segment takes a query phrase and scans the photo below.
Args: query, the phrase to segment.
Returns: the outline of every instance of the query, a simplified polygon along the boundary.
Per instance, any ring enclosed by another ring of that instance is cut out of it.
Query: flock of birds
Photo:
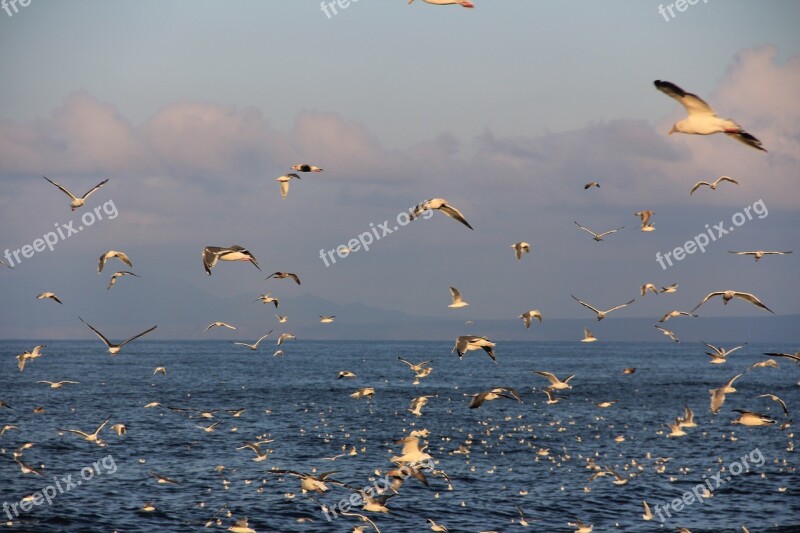
[[[427,430],[413,430],[396,442],[403,446],[400,453],[389,460],[395,466],[386,473],[392,480],[392,485],[380,494],[334,479],[335,472],[316,473],[314,467],[307,472],[276,468],[266,471],[282,479],[297,478],[301,491],[318,503],[325,513],[332,510],[315,499],[335,486],[344,487],[359,495],[360,512],[339,512],[343,516],[357,518],[363,525],[354,526],[353,532],[365,532],[368,528],[380,532],[379,525],[365,513],[390,513],[388,504],[409,477],[429,486],[429,477],[443,478],[451,486],[450,476],[436,467],[424,441],[428,434]],[[655,81],[655,87],[682,104],[688,113],[686,118],[675,123],[670,132],[704,135],[723,133],[760,151],[766,151],[759,140],[733,121],[719,118],[710,106],[698,97],[669,82]],[[773,313],[756,295],[734,290],[711,291],[690,311],[670,310],[654,326],[675,342],[680,342],[676,334],[660,325],[674,318],[699,316],[693,313],[712,299],[720,296],[724,305],[737,298],[768,312]],[[260,271],[258,260],[247,248],[239,245],[205,247],[202,253],[203,268],[210,277],[218,262],[248,262]],[[484,336],[464,335],[457,337],[452,351],[462,358],[471,351],[484,351],[493,362],[497,362],[496,343]],[[418,203],[411,216],[412,220],[428,210],[437,210],[468,228],[473,229],[462,212],[443,198],[434,198]],[[479,409],[487,402],[503,399],[521,401],[521,394],[512,387],[496,387],[471,394],[469,409]],[[560,378],[551,372],[541,370],[534,372],[550,384],[541,389],[550,405],[560,402],[559,392],[572,389],[573,374]],[[245,517],[233,517],[230,511],[223,507],[208,520],[206,527],[222,526],[226,517],[235,521],[226,530],[236,533],[254,532]],[[158,326],[153,326],[118,343],[113,342],[94,326],[78,317],[103,343],[110,355],[117,355],[129,343],[154,331]],[[710,412],[719,414],[727,395],[735,393],[734,382],[746,373],[742,372],[734,376],[723,385],[710,390]],[[74,429],[59,429],[59,433],[76,435],[88,443],[104,446],[103,431],[110,421],[109,416],[90,432]],[[776,424],[776,420],[765,414],[754,411],[736,410],[740,415],[731,423],[749,426],[767,426]],[[324,169],[304,163],[292,166],[294,172],[278,177],[282,197],[287,198],[290,180],[300,179],[300,173],[321,173]],[[692,410],[687,407],[670,425],[669,438],[679,438],[688,434],[684,429],[696,426]],[[273,440],[260,438],[244,442],[239,449],[251,450],[255,462],[265,461],[271,452],[266,446]],[[14,458],[23,475],[44,475],[41,469],[24,461],[23,453],[35,444],[28,441],[15,449]],[[633,304],[634,299],[604,310],[572,295],[574,300],[601,321],[613,312]],[[107,178],[80,197],[46,177],[44,178],[70,197],[72,211],[82,207],[90,195],[107,183]],[[612,468],[592,464],[591,458],[587,467],[594,471],[592,480],[609,474],[617,485],[625,485],[630,479]],[[432,370],[431,361],[417,363],[398,357],[414,374],[414,385],[430,375]],[[194,411],[198,417],[212,423],[196,427],[208,433],[214,432],[221,422],[212,420],[217,410],[201,411],[169,406],[171,411]],[[724,348],[706,343],[711,364],[725,364],[729,355],[742,347]],[[132,261],[124,252],[110,250],[99,257],[98,274],[113,259],[133,268]],[[19,372],[23,372],[29,363],[42,356],[45,345],[39,345],[17,356]],[[800,354],[765,353],[771,358],[755,363],[750,369],[779,366],[774,358],[783,358],[800,363]],[[414,398],[408,411],[418,418],[425,406],[436,395],[423,395]],[[641,285],[641,296],[677,292],[677,284],[659,289],[652,283]],[[531,309],[519,315],[526,329],[543,320],[542,311]],[[641,231],[653,231],[653,211],[643,210],[634,214],[641,219]],[[450,308],[457,309],[470,305],[456,287],[450,287],[451,299]],[[597,233],[575,221],[576,225],[599,243],[623,227]],[[711,183],[699,182],[691,188],[690,195],[705,185],[714,191],[721,182],[738,183],[735,179],[723,176]],[[531,244],[522,241],[510,245],[518,261],[531,252]],[[235,341],[235,345],[257,352],[273,329],[252,343]],[[277,271],[266,279],[288,279],[300,286],[301,280],[296,273]],[[757,262],[766,255],[792,253],[773,251],[742,251],[733,253],[753,256]],[[138,275],[128,269],[113,272],[108,286],[110,290],[121,277]],[[53,389],[77,384],[77,380],[47,381],[37,381]],[[374,387],[362,387],[350,395],[354,398],[371,398],[375,393]],[[578,533],[589,533],[593,527],[590,523],[576,520],[570,523]],[[279,308],[280,300],[267,292],[255,300]],[[775,394],[768,393],[760,396],[777,402],[788,418],[789,410],[785,402]],[[160,484],[177,484],[175,480],[154,471],[149,475]],[[458,4],[468,8],[475,7],[468,1],[424,0],[432,4]],[[63,303],[55,293],[46,290],[35,298]],[[448,531],[445,524],[425,518],[431,531]],[[204,332],[218,327],[236,331],[236,326],[218,321],[208,325]],[[341,370],[336,379],[353,379],[357,374],[351,370]],[[296,337],[285,331],[277,339],[278,346]],[[110,428],[118,435],[125,435],[126,426],[119,422]],[[586,327],[582,342],[593,342],[597,340]],[[12,425],[4,425],[0,436],[11,431],[25,431]],[[520,527],[529,525],[522,510],[518,507]],[[142,505],[142,512],[155,511],[152,501]],[[643,501],[646,521],[653,518],[647,503]],[[331,323],[335,317],[320,315],[320,323]],[[166,367],[156,367],[154,374],[166,375]],[[585,184],[585,189],[600,188],[599,182]],[[598,403],[601,408],[611,407],[615,401]],[[286,315],[276,315],[280,324],[286,322]],[[625,368],[623,374],[634,374],[636,368]],[[229,413],[237,418],[244,410],[234,410]],[[784,429],[790,427],[790,420],[780,425]],[[345,454],[355,455],[355,447]],[[280,348],[274,355],[284,355]]]

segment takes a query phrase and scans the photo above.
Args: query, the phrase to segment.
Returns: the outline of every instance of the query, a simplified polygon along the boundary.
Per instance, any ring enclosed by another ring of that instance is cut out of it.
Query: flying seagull
[[[481,407],[485,401],[495,400],[500,398],[515,399],[521,401],[519,395],[515,389],[506,387],[498,387],[490,390],[481,392],[477,394],[472,395],[472,399],[469,405],[469,409],[475,409]]]
[[[83,206],[87,198],[93,193],[110,180],[106,179],[101,182],[82,196],[79,198],[77,197],[64,187],[43,176],[43,178],[58,188],[63,192],[70,197],[72,201],[70,205],[73,212],[80,207]]]
[[[715,190],[720,182],[725,181],[738,185],[739,182],[727,176],[721,176],[711,183],[703,181],[699,181],[694,185],[690,191],[691,196],[696,190],[702,186],[708,186],[711,190]]]
[[[523,319],[526,329],[529,329],[532,319],[533,318],[537,319],[541,324],[542,318],[541,311],[533,309],[528,311],[518,316],[518,318]]]
[[[734,424],[739,424],[747,426],[763,426],[775,424],[777,422],[766,415],[760,413],[737,409],[732,410],[741,414],[731,422]]]
[[[780,404],[786,416],[789,416],[788,408],[783,400],[777,396],[776,395],[767,393],[768,394],[764,394],[757,396],[760,398],[765,397],[770,399]]]
[[[713,359],[709,362],[713,364],[718,364],[725,363],[727,356],[736,351],[744,347],[747,343],[742,344],[744,345],[737,346],[731,349],[727,350],[721,347],[717,347],[711,344],[701,341],[701,342],[715,353],[707,352],[706,351],[706,355],[709,355]]]
[[[298,172],[322,172],[323,169],[315,166],[304,163],[300,164],[292,165],[292,169]]]
[[[140,277],[134,273],[129,271],[118,271],[113,274],[110,279],[107,289],[111,289],[115,284],[118,278],[129,275],[131,276]]]
[[[647,291],[650,291],[657,295],[659,292],[657,288],[652,283],[648,283],[641,286],[641,295],[644,296],[646,295]]]
[[[63,432],[67,432],[76,434],[82,437],[86,441],[92,443],[98,444],[100,446],[104,446],[103,441],[98,437],[99,433],[106,425],[110,421],[111,417],[108,417],[96,428],[94,432],[90,434],[83,432],[79,430],[69,429],[58,429],[58,431]]]
[[[416,206],[410,216],[411,220],[414,219],[424,212],[431,209],[435,209],[439,210],[448,216],[462,223],[470,229],[474,229],[466,220],[460,211],[447,203],[445,199],[439,198],[425,200]]]
[[[85,321],[79,316],[78,318],[94,332],[104,343],[107,347],[110,354],[115,355],[119,353],[123,346],[132,341],[147,334],[158,327],[154,326],[145,331],[125,340],[119,344],[111,343],[105,336],[92,326]]]
[[[277,343],[277,345],[281,345],[284,341],[289,340],[294,340],[296,339],[295,335],[294,335],[290,333],[282,333],[279,337]]]
[[[584,328],[584,338],[580,341],[585,343],[598,341],[597,340],[597,339],[591,332],[588,328]]]
[[[723,302],[726,305],[731,300],[736,297],[745,300],[749,302],[774,314],[775,313],[762,303],[757,297],[752,294],[730,290],[718,291],[708,294],[692,311],[693,312],[710,299],[717,296],[722,296]]]
[[[252,302],[254,303],[260,301],[265,304],[272,303],[274,304],[276,309],[278,308],[279,304],[279,299],[275,298],[276,297],[271,297],[271,292],[266,294],[260,295],[257,299]]]
[[[460,5],[466,8],[475,8],[474,4],[468,0],[423,0],[424,2],[435,5]],[[412,4],[414,0],[408,0],[408,4]]]
[[[659,330],[665,335],[670,337],[670,339],[677,343],[681,342],[673,332],[662,327],[656,324],[655,327]]]
[[[250,251],[239,245],[235,245],[228,247],[224,247],[208,246],[204,248],[202,255],[204,268],[210,277],[211,270],[219,260],[226,261],[246,261],[251,262],[259,271],[260,269],[256,259]]]
[[[677,133],[707,135],[719,133],[724,133],[745,144],[762,151],[767,151],[756,137],[748,133],[733,120],[720,118],[712,108],[703,100],[694,94],[686,92],[675,84],[667,81],[656,80],[654,84],[656,88],[681,103],[688,113],[688,117],[675,123],[670,130],[668,134]]]
[[[673,310],[665,314],[662,318],[657,321],[661,323],[668,321],[671,318],[680,316],[697,317],[699,316],[691,313],[677,310]]]
[[[678,283],[674,283],[670,285],[665,287],[663,285],[660,291],[660,293],[676,293],[679,285]]]
[[[645,210],[643,211],[635,212],[633,216],[637,216],[641,218],[641,231],[647,232],[656,230],[655,229],[652,223],[648,225],[648,222],[655,213],[651,210]]]
[[[236,330],[236,327],[223,322],[217,321],[218,322],[214,322],[207,326],[207,328],[203,331],[206,332],[210,329],[216,327],[224,327],[229,329]]]
[[[60,304],[64,303],[59,299],[55,293],[49,292],[43,292],[36,296],[37,299],[51,299],[56,302]]]
[[[535,371],[534,373],[541,376],[545,377],[551,384],[549,389],[554,390],[570,389],[572,388],[568,383],[574,376],[574,374],[566,377],[563,381],[559,379],[553,374],[549,372],[543,371]]]
[[[578,303],[589,309],[593,311],[597,314],[597,321],[602,320],[608,314],[615,310],[623,308],[629,305],[635,301],[635,298],[626,303],[617,306],[605,311],[601,311],[597,309],[589,304],[580,300],[573,295],[571,295]]]
[[[75,381],[66,380],[62,381],[55,382],[47,381],[37,381],[37,383],[39,383],[48,384],[50,388],[55,389],[59,389],[65,384],[77,384],[80,382]]]
[[[456,340],[455,345],[451,353],[455,350],[461,360],[466,352],[473,350],[483,349],[489,356],[492,360],[496,362],[496,357],[493,350],[493,348],[497,345],[485,337],[471,336],[459,336]]]
[[[577,226],[592,235],[594,240],[598,242],[602,241],[604,236],[614,233],[624,228],[624,226],[598,234],[587,228],[582,226],[577,221],[573,221]]]
[[[597,182],[593,181],[584,185],[584,188],[585,190],[595,187],[599,188],[600,186],[601,185]]]
[[[250,344],[239,342],[235,342],[234,340],[234,344],[239,345],[245,346],[249,348],[254,351],[258,350],[258,347],[262,340],[264,340],[268,335],[272,333],[273,330],[270,330],[269,332],[258,339],[255,343],[256,344]]]
[[[511,245],[512,248],[514,248],[515,256],[517,260],[521,259],[523,253],[530,253],[530,245],[526,242],[522,241]]]
[[[287,197],[289,189],[289,182],[292,178],[301,179],[299,175],[295,173],[291,173],[289,174],[283,175],[275,179],[280,183],[281,191],[281,195],[284,199]]]
[[[272,278],[279,279],[283,279],[290,278],[294,280],[296,284],[301,285],[300,279],[295,273],[285,272],[275,272],[269,276],[265,280]]]
[[[453,302],[447,306],[450,308],[459,308],[464,307],[470,305],[465,301],[463,300],[460,292],[454,287],[450,287],[451,297]]]
[[[729,251],[729,253],[740,255],[750,255],[754,256],[756,262],[766,255],[783,255],[792,253],[792,251],[767,251],[760,250],[756,251]]]
[[[328,316],[320,315],[320,323],[330,323],[334,322],[335,316],[335,315]]]
[[[132,267],[132,264],[128,256],[123,252],[111,250],[105,253],[99,258],[98,273],[101,273],[105,265],[106,261],[112,258],[116,258],[118,259],[130,267]]]

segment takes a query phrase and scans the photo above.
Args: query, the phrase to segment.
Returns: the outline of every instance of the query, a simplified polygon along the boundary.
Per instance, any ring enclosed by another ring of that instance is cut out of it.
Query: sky
[[[355,303],[416,316],[511,321],[527,309],[540,309],[545,318],[594,319],[570,294],[605,309],[636,298],[636,303],[615,313],[623,317],[658,317],[672,309],[690,310],[710,291],[730,289],[754,293],[778,315],[800,315],[797,275],[800,258],[800,35],[800,3],[707,0],[677,11],[673,3],[644,0],[595,2],[516,0],[475,0],[476,9],[394,0],[360,0],[327,15],[317,0],[124,2],[34,0],[0,12],[0,204],[1,252],[19,250],[57,229],[85,227],[0,272],[0,335],[4,338],[91,337],[76,315],[121,337],[158,323],[152,338],[198,338],[211,320],[241,323],[244,336],[277,326],[273,311],[251,301],[267,291],[287,302],[307,294],[339,305]],[[652,86],[655,79],[669,80],[707,100],[722,116],[734,118],[770,150],[765,154],[724,136],[666,135],[684,109]],[[220,263],[208,277],[199,258],[205,246],[245,245],[258,259],[261,271],[246,263]],[[428,198],[443,198],[462,212],[475,231],[440,213],[402,225],[396,216]],[[657,259],[720,223],[736,229],[663,270]],[[113,263],[97,274],[97,257],[111,249],[126,251],[139,278],[126,278],[107,291],[109,274],[128,267]],[[740,300],[723,307],[719,298],[700,307],[702,316],[736,317],[768,314]],[[328,266],[321,256],[374,229],[381,238]],[[74,213],[66,196],[42,179],[42,174],[81,195],[105,178],[110,181]],[[287,199],[282,199],[276,179],[297,163],[311,163],[325,169],[292,181]],[[645,283],[680,285],[676,294],[641,297],[638,288]],[[688,194],[694,183],[723,175],[740,182]],[[759,261],[727,252],[758,249],[796,252]],[[654,232],[640,232],[634,211],[653,210]],[[450,285],[459,288],[470,307],[448,310]],[[574,221],[599,232],[625,226],[602,242],[594,242]],[[303,283],[263,279],[274,271],[297,272]],[[527,241],[532,251],[517,262],[510,244]],[[65,304],[34,299],[43,291],[56,292]],[[590,180],[601,187],[583,190]],[[225,318],[215,313],[225,303]]]

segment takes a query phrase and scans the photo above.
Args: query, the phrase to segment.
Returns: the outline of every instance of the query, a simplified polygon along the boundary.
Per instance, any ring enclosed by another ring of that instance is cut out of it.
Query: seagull
[[[448,532],[448,529],[443,525],[439,524],[433,520],[429,518],[425,520],[431,524],[431,530],[435,532]]]
[[[234,524],[226,530],[232,533],[257,533],[254,529],[250,528],[248,524],[248,519],[245,517],[236,520]]]
[[[217,426],[223,422],[221,421],[217,421],[208,426],[202,426],[196,425],[194,426],[208,433],[210,433],[214,432]]]
[[[423,395],[412,399],[411,405],[408,411],[418,417],[422,415],[421,409],[429,402],[429,398],[436,397],[436,395]]]
[[[487,353],[492,360],[496,362],[496,357],[493,350],[493,348],[497,345],[485,337],[471,336],[458,336],[455,345],[451,352],[456,351],[460,359],[461,359],[467,351],[482,349]]]
[[[665,314],[658,322],[662,323],[667,321],[671,318],[680,316],[697,317],[699,316],[691,313],[677,310],[673,310]]]
[[[258,297],[253,303],[260,301],[265,304],[272,303],[274,304],[276,309],[279,307],[279,299],[271,297],[271,293],[264,294]]]
[[[541,311],[534,309],[527,311],[519,316],[518,318],[523,319],[526,329],[529,329],[532,319],[533,318],[537,319],[541,324],[542,318]]]
[[[311,165],[305,163],[301,164],[292,165],[292,169],[298,172],[322,172],[324,169]]]
[[[116,432],[118,436],[122,436],[126,434],[127,433],[127,429],[125,425],[121,423],[119,423],[114,425],[109,428]]]
[[[288,315],[285,315],[275,314],[276,318],[278,319],[279,323],[284,323],[287,321],[288,317]]]
[[[424,2],[435,5],[460,5],[466,8],[475,8],[474,4],[468,0],[423,0]],[[408,0],[408,4],[410,4],[415,0]]]
[[[561,399],[556,397],[555,396],[552,390],[549,387],[547,388],[542,389],[542,391],[547,397],[546,404],[550,405],[555,404],[561,401]]]
[[[710,410],[713,414],[717,414],[724,403],[725,402],[726,394],[723,388],[716,389],[710,389],[709,392],[711,393],[710,404]]]
[[[597,338],[593,336],[591,332],[588,328],[584,328],[584,338],[580,341],[583,342],[587,343],[589,342],[593,342],[597,341]]]
[[[604,236],[614,233],[624,228],[624,226],[598,234],[589,229],[582,226],[576,221],[573,222],[580,228],[594,236],[593,239],[598,242],[602,241]]]
[[[215,265],[218,260],[227,261],[250,261],[259,271],[260,269],[256,259],[250,251],[239,245],[235,245],[228,247],[224,247],[208,246],[204,248],[202,255],[204,268],[210,277],[211,270]]]
[[[236,330],[236,327],[228,324],[224,322],[217,321],[210,324],[204,331],[205,332],[206,332],[210,329],[216,327],[224,327],[229,329]]]
[[[648,210],[644,211],[635,212],[633,216],[637,216],[641,218],[641,231],[647,232],[656,230],[652,224],[648,224],[648,222],[653,215],[655,214],[654,211]]]
[[[790,359],[795,361],[795,363],[800,363],[800,350],[795,354],[782,353],[774,352],[767,352],[762,354],[770,357],[782,357]]]
[[[269,334],[271,334],[273,330],[270,330],[269,332],[258,339],[255,343],[256,344],[250,344],[239,342],[235,342],[234,340],[234,344],[239,345],[245,346],[249,348],[254,351],[258,350],[258,347],[261,341],[266,338]]]
[[[158,374],[166,376],[167,372],[166,367],[156,367],[155,369],[154,367],[153,375],[154,375]]]
[[[50,381],[37,381],[37,383],[42,383],[47,384],[53,389],[57,389],[61,388],[64,384],[77,384],[80,382],[74,381],[65,380],[65,381],[52,382]]]
[[[741,373],[734,376],[727,381],[720,389],[727,394],[734,393],[738,391],[733,387],[733,383],[744,374]]]
[[[707,135],[719,133],[724,133],[745,144],[762,151],[766,152],[761,143],[756,137],[748,133],[734,121],[729,119],[721,119],[707,103],[697,96],[687,92],[671,82],[656,80],[654,84],[656,88],[676,100],[683,105],[688,114],[687,118],[681,120],[675,123],[670,130],[668,134],[677,133]]]
[[[291,278],[299,285],[301,284],[299,277],[296,274],[288,272],[275,272],[269,276],[265,280],[272,278],[280,279]]]
[[[276,181],[280,182],[281,194],[282,198],[286,199],[289,189],[289,182],[292,178],[301,179],[299,175],[295,173],[291,173],[289,174],[283,175],[277,178],[276,177]]]
[[[541,371],[535,371],[534,373],[544,377],[550,381],[551,385],[549,388],[553,390],[571,389],[572,387],[568,383],[574,376],[574,374],[568,376],[563,381],[559,379],[553,374],[549,372]]]
[[[677,343],[681,342],[680,341],[674,333],[656,324],[655,327],[659,330],[665,335],[670,337],[670,339]]]
[[[132,267],[132,263],[129,258],[124,252],[110,250],[99,257],[98,273],[101,273],[105,265],[106,261],[112,258],[116,258],[118,259],[130,267]]]
[[[786,416],[789,416],[788,408],[783,400],[777,396],[776,395],[767,393],[768,394],[759,395],[758,397],[760,398],[765,397],[770,399],[780,404]]]
[[[668,424],[671,430],[671,433],[667,435],[670,438],[674,438],[688,435],[681,428],[680,418],[676,418],[674,424]]]
[[[77,197],[64,187],[43,176],[42,177],[55,186],[71,198],[72,201],[70,205],[72,211],[74,211],[80,207],[83,206],[88,197],[97,190],[109,181],[108,178],[104,180],[87,192],[80,198]]]
[[[673,293],[677,292],[678,284],[679,283],[674,283],[674,284],[664,287],[661,288],[660,293]]]
[[[522,241],[511,245],[512,248],[514,248],[515,256],[517,260],[521,259],[523,253],[530,253],[530,245],[526,242]]]
[[[424,451],[427,447],[427,445],[419,446],[419,437],[415,436],[408,436],[396,442],[399,444],[403,444],[401,455],[392,457],[390,461],[394,463],[405,463],[418,464],[433,459],[430,455]]]
[[[747,343],[742,344],[744,345],[737,346],[729,350],[726,350],[723,348],[712,345],[701,340],[701,342],[715,353],[706,352],[706,354],[712,357],[711,364],[720,364],[726,362],[726,357],[735,351],[744,347]]]
[[[337,376],[337,379],[348,378],[357,378],[356,374],[350,371],[340,371]]]
[[[59,299],[55,293],[49,292],[43,292],[35,297],[37,298],[35,299],[51,299],[56,302],[60,304],[64,303]]]
[[[767,360],[755,363],[751,365],[751,369],[768,367],[775,368],[779,368],[779,366],[777,362],[773,359],[769,359]]]
[[[730,423],[748,426],[764,426],[774,424],[777,422],[766,415],[760,413],[737,409],[733,411],[740,413],[739,417]]]
[[[712,183],[707,182],[703,181],[699,181],[691,188],[690,195],[691,195],[700,187],[704,185],[709,187],[711,190],[715,190],[720,182],[727,181],[737,185],[739,184],[739,182],[727,176],[721,176]]]
[[[273,440],[265,440],[267,441],[249,442],[250,441],[245,442],[243,446],[236,448],[237,450],[246,449],[250,449],[256,453],[256,457],[252,459],[255,462],[261,462],[267,459],[272,450],[266,450],[262,451],[260,447],[261,445],[273,442]]]
[[[647,283],[647,284],[641,286],[641,296],[645,296],[648,290],[649,291],[650,291],[657,295],[659,292],[655,286],[651,283]]]
[[[291,475],[301,479],[301,489],[303,493],[312,492],[322,493],[328,491],[329,487],[325,483],[332,483],[344,486],[343,483],[330,478],[330,476],[336,473],[335,471],[321,473],[316,477],[311,474],[307,474],[290,470],[271,470],[270,473],[283,474]]]
[[[336,315],[326,316],[320,315],[320,323],[330,323],[334,322],[335,316]]]
[[[466,301],[463,301],[461,294],[455,287],[450,287],[452,302],[448,307],[451,308],[458,308],[465,307],[469,305]]]
[[[104,445],[103,441],[98,437],[99,433],[111,419],[111,417],[108,417],[99,425],[93,433],[89,434],[78,430],[68,429],[58,429],[58,431],[63,432],[68,432],[76,434],[82,437],[86,441],[91,443],[95,443],[101,446],[105,446]]]
[[[648,521],[653,519],[653,515],[649,506],[646,501],[643,500],[644,512],[642,516],[643,520]]]
[[[371,398],[375,393],[375,389],[372,387],[367,387],[356,390],[354,393],[350,394],[350,397],[357,399],[364,397]]]
[[[146,472],[152,477],[160,484],[171,484],[175,485],[179,484],[177,481],[168,477],[157,473],[153,471]]]
[[[593,524],[587,524],[580,520],[576,520],[575,522],[569,522],[567,525],[579,528],[573,533],[591,533],[593,529]]]
[[[417,364],[412,363],[409,361],[398,356],[399,360],[409,366],[410,370],[418,374],[426,370],[426,367],[433,361],[424,361]]]
[[[447,203],[445,199],[439,198],[433,198],[422,202],[416,206],[410,216],[412,221],[422,213],[433,208],[439,210],[448,216],[462,223],[470,229],[474,229],[466,220],[460,211]]]
[[[521,401],[519,395],[515,389],[506,387],[499,387],[473,395],[469,407],[471,409],[480,408],[485,401],[495,400],[500,398],[515,399]]]
[[[118,278],[128,275],[137,277],[141,277],[130,271],[116,271],[111,277],[107,289],[111,289],[115,284]]]
[[[729,251],[729,253],[740,255],[750,255],[754,256],[756,262],[766,255],[783,255],[792,253],[792,251],[766,251],[761,250],[757,251]]]
[[[599,188],[600,186],[601,185],[597,182],[593,181],[584,185],[584,188],[585,190],[595,187]]]
[[[21,372],[23,371],[27,360],[32,360],[37,358],[41,356],[41,349],[47,346],[45,345],[36,345],[31,352],[26,351],[23,353],[16,356],[18,360],[18,367]]]
[[[106,345],[110,354],[114,355],[118,354],[124,345],[156,329],[158,326],[154,326],[145,331],[127,339],[119,344],[113,344],[101,333],[96,329],[85,321],[79,316],[78,318],[94,332]]]
[[[757,297],[752,294],[730,290],[726,290],[724,291],[717,291],[709,294],[691,311],[693,312],[711,298],[718,296],[722,296],[723,302],[725,305],[735,297],[740,298],[749,302],[774,314],[775,313],[762,303]]]
[[[609,313],[618,309],[624,308],[629,305],[635,301],[635,298],[626,303],[617,306],[605,311],[601,311],[590,305],[580,300],[573,295],[571,295],[578,303],[589,309],[593,311],[597,314],[597,321],[602,320]]]
[[[23,474],[33,474],[41,476],[43,475],[42,470],[45,465],[41,465],[39,469],[25,463],[16,457],[14,460],[20,467]]]
[[[293,334],[289,333],[284,333],[279,336],[277,343],[277,345],[281,345],[285,340],[295,340],[296,338]]]
[[[684,416],[681,420],[680,425],[682,427],[697,427],[697,425],[694,421],[694,414],[691,408],[690,409],[687,405],[684,410]]]
[[[273,353],[273,357],[283,357],[284,353],[283,350],[279,349],[278,349]]]

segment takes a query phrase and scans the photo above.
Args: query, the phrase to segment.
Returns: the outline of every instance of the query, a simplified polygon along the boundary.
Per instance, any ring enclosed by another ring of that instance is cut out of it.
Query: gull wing
[[[440,210],[449,216],[460,222],[466,226],[470,229],[474,229],[466,220],[460,211],[454,207],[447,204],[443,204],[440,208]]]
[[[716,296],[724,295],[724,291],[716,291],[718,292],[713,292],[709,294],[696,306],[689,312],[693,312],[710,299]]]
[[[602,311],[600,311],[589,304],[578,299],[573,295],[571,295],[578,303],[590,309],[596,313],[598,314]]]
[[[44,176],[41,176],[53,185],[55,186],[67,195],[73,200],[77,200],[77,197],[72,194],[71,192],[61,185],[49,179]]]
[[[108,348],[112,347],[112,343],[101,333],[95,328],[89,324],[85,321],[79,316],[78,318],[86,325],[105,343]]]
[[[134,336],[127,339],[120,344],[119,343],[119,348],[120,348],[126,344],[154,330],[158,327],[157,326],[153,326],[147,330]]]
[[[93,193],[109,181],[108,179],[105,179],[83,195],[82,199],[85,200]]]
[[[658,90],[678,101],[686,110],[689,115],[698,114],[716,116],[716,113],[710,105],[696,95],[685,91],[673,83],[666,81],[657,80],[653,83]]]
[[[629,305],[635,301],[635,299],[633,299],[628,302],[624,304],[619,305],[610,309],[604,312],[607,314],[615,310],[623,308]]]
[[[744,131],[740,131],[735,133],[731,133],[725,132],[728,136],[742,143],[762,151],[767,152],[767,150],[762,147],[761,141],[751,134]]]
[[[574,222],[578,227],[594,236],[595,237],[599,236],[591,230],[585,227],[584,227],[575,221]]]
[[[773,314],[775,313],[766,306],[756,297],[752,294],[748,293],[735,292],[734,295],[735,296],[750,302],[758,307],[762,308],[768,311]]]
[[[707,182],[703,181],[699,181],[694,185],[690,191],[690,195],[692,195],[697,189],[703,185],[709,186],[709,188],[711,184]]]

